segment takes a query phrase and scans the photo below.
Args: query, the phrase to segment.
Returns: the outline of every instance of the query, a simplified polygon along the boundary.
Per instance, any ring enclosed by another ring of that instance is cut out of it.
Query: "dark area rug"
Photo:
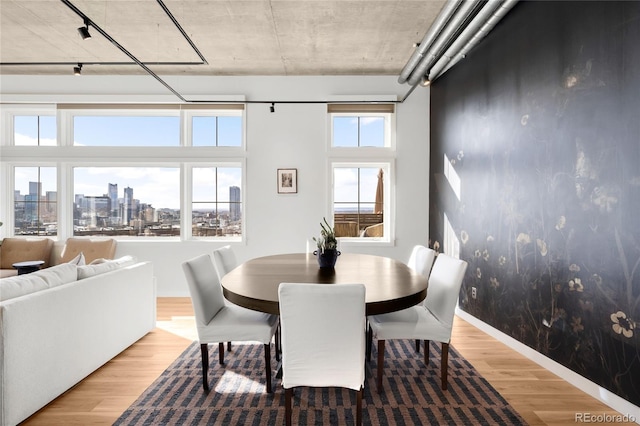
[[[194,342],[162,374],[114,424],[117,425],[284,425],[284,392],[279,379],[273,378],[273,394],[265,393],[264,355],[262,344],[234,344],[231,352],[225,351],[225,367],[218,364],[217,345],[210,345],[209,394],[203,392],[199,343]],[[425,367],[422,354],[416,354],[413,341],[386,341],[384,392],[380,395],[375,386],[376,363],[376,350],[374,345],[372,360],[366,364],[367,376],[363,401],[363,425],[525,425],[524,421],[488,382],[451,346],[449,353],[449,367],[448,390],[443,392],[440,387],[440,345],[431,344],[430,365]],[[302,388],[295,389],[293,404],[293,423],[301,425],[340,425],[353,424],[355,417],[355,391],[339,388]],[[276,364],[274,360],[272,367],[275,375]]]

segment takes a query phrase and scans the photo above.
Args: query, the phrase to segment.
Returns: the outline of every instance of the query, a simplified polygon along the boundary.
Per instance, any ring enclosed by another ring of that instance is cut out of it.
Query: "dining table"
[[[240,306],[257,311],[279,315],[278,288],[282,282],[299,283],[312,283],[320,285],[345,284],[364,284],[366,291],[366,315],[374,315],[392,312],[411,307],[423,301],[427,295],[428,279],[410,268],[403,262],[387,257],[367,254],[343,253],[339,256],[334,268],[320,268],[316,256],[311,253],[292,253],[263,256],[251,259],[241,264],[226,274],[221,281],[224,296],[229,301]]]

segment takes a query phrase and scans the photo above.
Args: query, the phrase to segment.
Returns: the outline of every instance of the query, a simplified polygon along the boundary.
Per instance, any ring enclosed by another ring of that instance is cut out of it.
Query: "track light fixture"
[[[428,87],[431,83],[427,76],[423,76],[421,82],[421,86],[426,87]]]
[[[91,34],[89,32],[89,20],[85,18],[84,21],[84,27],[80,27],[78,28],[78,32],[83,40],[85,40],[89,38],[91,38]]]
[[[275,112],[275,105],[272,101],[270,108],[270,112],[273,113]]]
[[[81,75],[82,65],[81,63],[78,63],[78,66],[74,67],[73,70],[74,75],[79,76]]]

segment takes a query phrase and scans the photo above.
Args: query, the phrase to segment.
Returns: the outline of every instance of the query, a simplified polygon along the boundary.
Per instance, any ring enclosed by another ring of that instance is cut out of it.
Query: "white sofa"
[[[67,263],[36,272],[0,280],[0,385],[0,426],[16,425],[31,415],[77,383],[150,331],[155,327],[156,309],[155,281],[153,275],[153,265],[149,262],[136,262],[126,257],[95,265],[79,266]]]

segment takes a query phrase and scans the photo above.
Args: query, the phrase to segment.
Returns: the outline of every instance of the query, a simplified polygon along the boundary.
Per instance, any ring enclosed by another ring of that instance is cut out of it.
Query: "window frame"
[[[0,230],[0,236],[14,236],[13,226],[8,225],[15,223],[15,208],[13,192],[15,185],[14,167],[55,167],[57,175],[57,210],[58,226],[57,235],[49,238],[63,240],[73,236],[74,167],[178,167],[180,176],[180,219],[181,232],[179,237],[136,237],[114,236],[127,241],[191,241],[246,242],[246,105],[241,103],[220,105],[197,105],[165,104],[161,105],[149,104],[124,105],[104,104],[49,104],[37,105],[5,104],[0,106],[0,121],[2,125],[1,141],[3,158],[0,164],[2,183],[0,214],[5,225]],[[190,198],[193,188],[185,186],[191,173],[190,166],[201,167],[241,167],[242,229],[239,237],[192,237],[191,225],[192,217]],[[93,116],[102,115],[123,116],[128,115],[147,115],[180,116],[180,145],[151,147],[145,146],[73,146],[73,120],[76,115]],[[195,147],[186,143],[188,115],[236,115],[242,118],[242,147],[220,146]],[[22,116],[37,115],[56,115],[57,146],[15,146],[13,119],[16,115]],[[225,112],[225,106],[231,106],[231,112]]]
[[[56,215],[58,223],[58,227],[56,235],[37,235],[38,238],[49,238],[55,240],[59,239],[60,231],[60,227],[61,201],[59,196],[61,179],[60,170],[57,162],[31,161],[16,161],[2,165],[2,174],[3,180],[10,189],[10,191],[2,191],[2,197],[0,197],[0,201],[3,207],[1,213],[5,220],[2,228],[9,230],[9,232],[5,231],[7,236],[13,236],[21,238],[27,238],[31,236],[27,235],[15,235],[15,187],[16,183],[15,178],[15,168],[54,168],[56,175]],[[38,148],[36,145],[30,148]]]
[[[184,142],[184,146],[189,146],[194,147],[193,142],[193,117],[232,117],[239,116],[241,119],[241,143],[239,147],[234,146],[218,145],[217,136],[216,137],[216,145],[201,147],[196,148],[214,148],[218,150],[230,150],[235,151],[239,150],[244,151],[246,150],[246,121],[245,116],[246,110],[218,109],[187,109],[182,111],[182,114],[184,126],[184,133],[183,138]]]
[[[395,246],[395,212],[396,172],[395,168],[396,158],[396,121],[395,106],[385,105],[357,105],[357,104],[328,105],[328,150],[329,202],[329,216],[335,218],[334,203],[335,192],[334,169],[341,167],[376,167],[385,169],[384,188],[383,237],[338,237],[339,244],[343,246]],[[385,147],[373,147],[369,146],[357,147],[342,147],[334,145],[334,132],[333,119],[335,117],[360,117],[383,116],[385,120],[384,132],[385,142]]]
[[[7,108],[3,108],[0,120],[3,131],[0,137],[0,146],[29,147],[49,147],[52,145],[39,145],[35,146],[23,145],[15,145],[15,116],[52,116],[56,117],[56,140],[58,147],[60,143],[59,130],[60,125],[57,117],[55,105],[41,104],[28,104],[24,105],[16,104]]]
[[[181,223],[183,231],[182,235],[185,240],[200,241],[217,241],[240,242],[246,241],[246,159],[240,157],[234,161],[230,159],[222,161],[194,162],[185,163],[183,168],[184,176],[184,190],[183,199],[185,204],[182,208],[181,220],[184,221],[188,220],[191,226],[186,226]],[[201,237],[193,236],[192,228],[193,224],[192,220],[193,214],[193,168],[209,168],[211,167],[221,168],[228,167],[237,167],[241,169],[241,213],[242,221],[240,237]]]

